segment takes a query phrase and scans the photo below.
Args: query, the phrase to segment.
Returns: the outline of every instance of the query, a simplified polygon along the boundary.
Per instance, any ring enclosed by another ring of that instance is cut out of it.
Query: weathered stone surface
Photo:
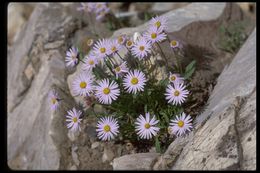
[[[254,31],[240,50],[230,65],[221,74],[210,98],[209,104],[204,113],[199,116],[196,120],[197,125],[192,135],[186,145],[183,145],[183,151],[174,155],[179,158],[173,163],[172,170],[202,169],[217,170],[221,169],[234,170],[256,170],[256,85],[256,29]]]
[[[172,10],[179,8],[181,8],[189,4],[190,3],[184,3],[176,2],[178,3],[170,2],[172,3],[167,3],[163,2],[165,3],[155,2],[157,3],[154,3],[151,10],[157,12],[164,12]]]
[[[17,38],[17,36],[24,25],[27,21],[31,14],[34,8],[35,4],[31,3],[25,3],[27,4],[19,3],[9,3],[8,6],[8,45],[12,45],[12,44]]]
[[[15,42],[8,53],[8,88],[7,92],[8,98],[8,122],[7,128],[8,140],[7,144],[8,164],[11,169],[32,169],[41,170],[58,169],[69,163],[71,158],[63,156],[68,154],[70,143],[67,137],[67,129],[65,125],[65,116],[68,105],[74,105],[73,99],[67,92],[65,62],[64,64],[65,48],[63,40],[67,39],[74,32],[68,32],[67,28],[72,28],[76,29],[80,28],[80,23],[74,18],[65,10],[61,10],[62,6],[58,4],[54,4],[48,7],[42,4],[37,4],[32,14],[29,21],[21,31]],[[54,87],[63,100],[61,108],[56,112],[51,112],[48,97],[48,92]],[[59,44],[49,46],[57,40],[60,40]]]
[[[152,166],[160,154],[158,153],[138,153],[136,154],[127,155],[117,158],[116,157],[113,161],[113,170],[151,170],[152,168]]]

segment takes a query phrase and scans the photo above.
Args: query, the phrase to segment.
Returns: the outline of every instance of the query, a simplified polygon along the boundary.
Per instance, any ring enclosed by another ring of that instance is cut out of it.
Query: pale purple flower
[[[108,40],[106,39],[101,39],[103,40],[98,40],[94,45],[93,50],[97,57],[100,58],[105,58],[106,56],[109,52],[108,44]]]
[[[79,52],[78,54],[78,49],[74,47],[73,47],[69,49],[70,50],[66,52],[66,56],[65,60],[67,68],[68,67],[74,67],[78,62],[78,58]]]
[[[151,51],[151,47],[152,47],[151,43],[147,41],[144,37],[141,37],[141,38],[137,40],[131,50],[132,54],[140,59],[142,59],[148,55]]]
[[[89,12],[89,13],[94,11],[95,9],[95,5],[96,7],[95,3],[81,3],[81,6],[77,8],[78,11],[82,11]]]
[[[75,77],[75,78],[72,83],[72,91],[75,96],[79,95],[82,96],[88,96],[92,93],[94,88],[93,83],[93,77],[90,71],[83,71],[82,73]]]
[[[178,74],[174,74],[170,72],[169,79],[169,81],[173,83],[175,85],[177,85],[184,82],[184,78],[180,77],[180,75]]]
[[[96,130],[98,134],[97,133],[98,138],[104,141],[108,141],[115,138],[115,136],[117,136],[119,132],[119,127],[118,123],[116,119],[110,116],[108,117],[104,117],[100,118],[100,119],[97,124],[97,128]]]
[[[150,25],[153,26],[158,27],[156,28],[161,28],[163,32],[164,31],[167,31],[168,27],[167,28],[168,23],[167,18],[162,16],[155,16],[157,17],[153,17],[150,21]]]
[[[129,70],[127,66],[127,62],[125,60],[123,63],[115,68],[114,69],[115,75],[116,73],[116,77],[118,80],[118,77],[123,75],[123,74],[128,72]]]
[[[109,79],[102,79],[95,88],[96,91],[95,96],[97,97],[99,102],[103,104],[111,104],[112,102],[113,101],[117,99],[120,93],[120,91],[119,87],[117,83],[113,81],[110,84]]]
[[[168,100],[168,103],[172,103],[174,105],[182,104],[185,100],[187,96],[189,93],[189,91],[185,89],[185,87],[183,83],[181,83],[177,85],[174,85],[174,88],[170,83],[167,87],[166,92],[165,96],[166,94],[166,100]]]
[[[166,35],[163,31],[161,27],[157,28],[156,26],[153,26],[149,28],[147,32],[144,33],[144,37],[149,41],[152,43],[158,42],[157,43],[162,41],[166,39]]]
[[[130,39],[126,41],[126,47],[130,49],[133,47],[134,43],[132,39]]]
[[[117,52],[122,48],[122,45],[118,43],[116,39],[110,39],[112,40],[108,40],[108,44],[107,45],[108,49],[108,53],[106,54],[111,55],[112,54],[113,55]]]
[[[136,94],[138,91],[142,91],[144,90],[145,82],[147,81],[145,76],[144,73],[138,70],[136,70],[128,72],[128,75],[127,73],[123,80],[123,85],[125,89],[126,89],[128,93],[132,93]]]
[[[145,115],[145,117],[142,115],[140,115],[135,123],[136,125],[135,130],[136,130],[139,137],[145,139],[150,139],[154,136],[156,136],[160,129],[160,128],[156,126],[159,122],[160,121],[156,120],[155,115],[153,115],[152,119],[149,112],[148,111]]]
[[[180,42],[174,39],[172,40],[171,40],[170,44],[171,48],[175,49],[176,48],[180,48],[181,46]]]
[[[67,111],[68,115],[65,117],[67,117],[66,121],[68,122],[67,127],[68,128],[70,129],[74,132],[79,130],[80,132],[81,130],[80,125],[82,118],[81,120],[80,116],[82,113],[79,109],[78,111],[74,108],[71,110]]]
[[[51,105],[51,109],[55,111],[59,107],[60,103],[61,98],[60,100],[58,93],[54,90],[51,90],[48,95],[48,99],[50,100]]]
[[[126,39],[126,35],[121,35],[117,37],[117,40],[118,44],[123,45],[125,43]]]
[[[182,115],[178,116],[176,116],[176,118],[172,120],[171,121],[169,128],[171,133],[171,134],[175,134],[178,137],[183,135],[187,132],[185,131],[191,131],[192,127],[193,129],[192,122],[191,124],[192,119],[190,115],[186,115],[183,111]]]
[[[83,58],[83,62],[84,62],[82,66],[82,70],[89,70],[94,68],[98,63],[98,59],[92,55],[90,53],[87,57],[86,55],[84,59]]]
[[[102,11],[98,12],[96,16],[96,20],[100,20],[104,18],[103,17],[111,10],[107,7],[106,6],[103,10],[102,8]]]
[[[104,11],[109,11],[109,9],[106,4],[107,3],[102,3],[104,2],[100,3],[94,3],[95,5],[95,12],[96,14]]]

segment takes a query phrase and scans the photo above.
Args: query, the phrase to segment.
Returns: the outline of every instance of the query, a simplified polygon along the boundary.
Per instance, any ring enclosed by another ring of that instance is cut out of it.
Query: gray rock
[[[127,155],[117,158],[116,157],[113,161],[113,170],[151,170],[154,163],[160,154],[156,153],[136,153],[138,154],[133,154]]]
[[[78,156],[76,152],[78,148],[77,146],[72,146],[71,153],[72,151],[72,158],[74,162],[78,167],[80,163],[80,162],[78,158]]]
[[[211,170],[221,170],[225,169],[230,170],[256,170],[256,85],[256,29],[254,31],[240,50],[232,62],[229,67],[227,67],[219,77],[217,85],[216,85],[210,98],[209,104],[204,113],[199,116],[196,120],[197,125],[196,125],[193,136],[189,137],[187,144],[183,146],[182,152],[174,155],[179,158],[173,163],[172,170],[192,170],[196,169]]]
[[[91,144],[91,149],[94,149],[100,146],[100,142],[95,142]]]
[[[115,154],[110,148],[106,147],[105,146],[104,151],[102,157],[102,162],[108,162],[112,161],[115,156]]]
[[[52,47],[56,49],[45,49],[47,45],[55,40],[64,40],[73,32],[68,32],[68,28],[78,29],[79,27],[69,13],[65,10],[61,10],[61,5],[57,4],[48,7],[42,4],[37,4],[27,24],[22,29],[18,36],[16,41],[10,49],[8,56],[8,86],[7,99],[8,107],[7,148],[8,164],[11,169],[26,169],[45,170],[62,168],[70,162],[69,158],[63,157],[68,155],[69,141],[67,137],[67,131],[65,118],[66,110],[74,103],[70,95],[64,91],[68,90],[65,79],[66,75],[64,59],[65,45],[60,43]],[[48,93],[53,87],[59,93],[60,97],[64,99],[58,111],[54,112],[50,110],[50,106],[48,98]]]
[[[164,12],[172,10],[179,8],[181,8],[189,4],[190,3],[179,3],[181,2],[173,3],[174,2],[168,3],[162,3],[156,2],[158,3],[154,3],[151,10],[157,12]]]

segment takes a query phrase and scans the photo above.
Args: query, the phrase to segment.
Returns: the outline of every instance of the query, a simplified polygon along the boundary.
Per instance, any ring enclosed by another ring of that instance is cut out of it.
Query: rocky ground
[[[52,88],[56,88],[66,103],[65,107],[70,107],[78,102],[84,102],[78,98],[72,98],[69,91],[71,78],[78,73],[80,66],[75,70],[65,70],[64,58],[67,48],[73,44],[82,44],[87,37],[96,37],[90,32],[93,27],[89,23],[87,16],[83,16],[75,10],[77,4],[64,3],[60,4],[44,3],[46,4],[37,4],[21,5],[14,7],[10,5],[10,14],[14,8],[28,8],[28,14],[24,15],[24,23],[8,26],[8,81],[8,166],[13,169],[52,169],[90,170],[121,169],[211,169],[256,169],[256,138],[255,134],[256,120],[255,88],[256,84],[255,67],[256,56],[255,42],[255,22],[254,17],[246,15],[236,4],[216,3],[172,3],[171,6],[147,3],[141,6],[137,4],[112,3],[111,7],[119,18],[132,20],[133,25],[113,31],[106,27],[105,23],[98,23],[94,27],[99,34],[105,37],[116,37],[122,33],[130,35],[137,31],[142,32],[147,25],[143,12],[145,8],[156,14],[162,14],[170,18],[169,37],[175,37],[183,41],[186,54],[182,64],[186,65],[194,59],[197,61],[197,69],[191,81],[191,91],[195,98],[186,104],[189,113],[196,118],[196,125],[194,131],[187,137],[174,140],[163,154],[156,153],[154,147],[147,153],[137,153],[136,146],[126,141],[122,143],[109,142],[105,143],[98,140],[95,133],[96,116],[90,115],[84,119],[82,126],[83,132],[76,134],[69,133],[65,125],[65,109],[52,114],[46,101],[48,91]],[[229,27],[238,22],[243,23],[243,21],[249,21],[243,31],[245,38],[249,37],[242,48],[238,47],[231,52],[221,49],[220,39],[228,40],[219,33],[220,26]],[[170,50],[163,46],[170,63],[174,63],[170,56]],[[96,111],[102,111],[101,107],[95,107]],[[8,15],[8,21],[14,19]]]

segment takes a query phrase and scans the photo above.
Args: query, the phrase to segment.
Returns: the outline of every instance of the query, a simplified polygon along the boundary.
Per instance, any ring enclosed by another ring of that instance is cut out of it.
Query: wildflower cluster
[[[79,11],[81,11],[89,13],[95,14],[96,18],[96,20],[100,20],[111,10],[107,7],[106,3],[81,3],[81,6],[76,9]]]
[[[180,48],[180,43],[176,40],[170,40],[167,34],[167,18],[158,16],[151,19],[149,27],[143,34],[137,33],[132,36],[121,35],[117,38],[111,39],[102,38],[93,43],[92,49],[82,59],[80,51],[75,47],[70,48],[67,52],[65,61],[67,67],[72,68],[82,62],[81,73],[72,80],[72,90],[73,96],[92,97],[96,98],[93,105],[99,104],[105,107],[108,111],[104,117],[102,114],[97,124],[97,137],[102,140],[106,141],[114,139],[121,134],[124,138],[136,140],[144,139],[151,140],[155,137],[157,138],[164,135],[168,132],[172,135],[183,136],[192,129],[192,117],[183,112],[182,104],[186,101],[190,93],[187,88],[186,80],[181,72],[181,64],[176,64],[175,69],[170,68],[166,58],[162,51],[161,52],[165,60],[168,77],[161,80],[156,79],[157,73],[152,73],[159,67],[155,60],[153,64],[151,60],[154,54],[157,54],[156,50],[161,49],[160,43],[166,41],[171,49]],[[68,111],[67,119],[68,123],[67,127],[73,131],[80,130],[80,125],[82,112],[74,108]],[[79,10],[84,10],[98,14],[106,12],[108,8],[102,3],[83,3]],[[52,91],[50,97],[52,107],[55,111],[59,105],[59,98],[56,92]],[[123,57],[120,52],[128,52]]]

